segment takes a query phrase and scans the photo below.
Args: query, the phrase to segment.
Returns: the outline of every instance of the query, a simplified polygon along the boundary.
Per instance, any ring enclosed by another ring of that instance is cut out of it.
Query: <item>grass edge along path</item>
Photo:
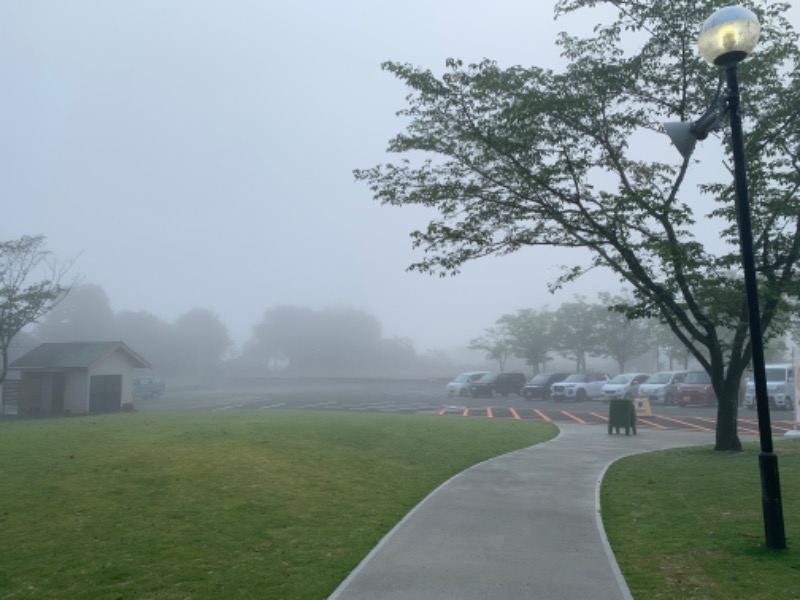
[[[411,509],[440,484],[469,467],[493,457],[551,439],[558,431],[551,424],[477,419],[435,419],[425,415],[387,415],[368,413],[239,410],[218,412],[137,413],[49,420],[0,422],[0,598],[119,599],[317,599],[327,597],[373,547]]]
[[[710,446],[675,449],[626,457],[616,462],[608,469],[601,485],[601,502],[603,523],[614,553],[634,599],[775,600],[800,598],[800,444],[795,441],[776,441],[775,450],[779,460],[784,518],[788,549],[784,551],[767,550],[764,540],[757,444],[746,444],[742,453],[715,452]]]

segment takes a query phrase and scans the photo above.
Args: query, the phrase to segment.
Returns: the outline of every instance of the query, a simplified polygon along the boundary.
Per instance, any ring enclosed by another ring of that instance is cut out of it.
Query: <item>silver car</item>
[[[450,382],[446,385],[446,391],[448,396],[465,396],[469,395],[469,384],[479,379],[488,372],[486,371],[475,371],[462,373],[457,376]]]
[[[655,404],[674,405],[677,399],[677,386],[684,381],[688,371],[661,371],[653,374],[643,383],[639,386],[638,397],[649,399],[650,402]]]

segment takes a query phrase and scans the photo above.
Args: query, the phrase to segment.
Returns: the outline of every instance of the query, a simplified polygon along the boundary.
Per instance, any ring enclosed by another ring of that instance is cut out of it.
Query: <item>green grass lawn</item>
[[[757,445],[747,445],[744,453],[715,453],[710,446],[673,450],[628,457],[612,465],[603,481],[601,495],[603,521],[613,550],[635,599],[667,599],[772,600],[800,598],[800,441],[776,441],[775,448],[779,463],[786,536],[788,549],[782,552],[765,549]]]
[[[550,439],[557,431],[550,423],[333,412],[236,410],[221,412],[134,413],[109,416],[0,423],[0,599],[60,599],[324,599],[396,523],[427,494],[455,474],[490,457]],[[636,599],[800,599],[800,444],[777,442],[789,550],[777,552],[764,549],[756,446],[738,454],[713,452],[710,448],[690,448],[628,457],[610,467],[601,489],[603,520],[618,561]]]
[[[547,440],[557,433],[554,426],[544,423],[334,412],[236,410],[221,412],[138,413],[64,419],[0,422],[0,598],[73,599],[315,599],[325,598],[404,515],[437,486],[460,471],[491,457]]]

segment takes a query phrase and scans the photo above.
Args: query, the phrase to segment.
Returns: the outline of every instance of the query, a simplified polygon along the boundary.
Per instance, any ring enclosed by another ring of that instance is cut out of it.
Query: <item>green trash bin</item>
[[[608,434],[617,433],[618,435],[623,427],[626,435],[630,435],[632,429],[633,435],[637,435],[636,424],[636,413],[633,401],[625,399],[611,399],[609,407]]]

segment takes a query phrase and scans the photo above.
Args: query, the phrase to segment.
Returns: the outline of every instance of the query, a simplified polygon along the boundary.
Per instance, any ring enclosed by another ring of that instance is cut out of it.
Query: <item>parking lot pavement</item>
[[[573,403],[558,403],[526,400],[517,396],[487,398],[447,397],[442,381],[425,380],[330,379],[275,378],[251,381],[234,385],[219,385],[206,389],[168,390],[162,398],[136,401],[137,410],[182,410],[285,409],[367,411],[388,413],[423,414],[452,417],[534,420],[591,425],[607,424],[608,405],[600,401]],[[712,408],[652,406],[652,415],[638,417],[639,428],[661,430],[714,431],[716,424],[716,410]],[[754,411],[741,410],[739,417],[740,434],[747,435],[757,433],[758,426]],[[793,427],[788,413],[774,412],[772,422],[774,435],[781,436]]]

